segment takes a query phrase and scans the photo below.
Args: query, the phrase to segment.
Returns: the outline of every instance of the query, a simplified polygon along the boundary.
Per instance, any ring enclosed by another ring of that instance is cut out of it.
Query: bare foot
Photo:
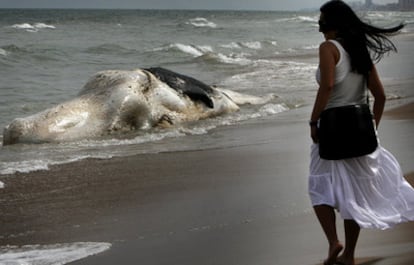
[[[341,257],[338,257],[337,262],[338,264],[345,265],[355,265],[354,259],[353,258],[349,259],[347,259],[343,256],[339,256]]]
[[[337,258],[339,254],[342,250],[343,248],[343,246],[339,241],[335,243],[331,245],[330,245],[328,258],[324,261],[324,265],[333,265],[337,260]]]

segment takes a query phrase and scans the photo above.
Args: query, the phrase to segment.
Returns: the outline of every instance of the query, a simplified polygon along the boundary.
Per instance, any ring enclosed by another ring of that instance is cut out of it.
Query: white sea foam
[[[256,70],[254,71],[233,75],[222,82],[223,86],[228,87],[237,87],[237,91],[249,91],[253,88],[264,91],[264,90],[269,89],[276,91],[285,93],[286,92],[292,94],[293,89],[303,88],[310,85],[314,85],[308,81],[314,79],[314,72],[316,69],[317,65],[309,63],[305,63],[289,61],[267,60],[263,59],[261,60],[256,60],[253,65]],[[260,83],[256,81],[260,79]]]
[[[243,46],[251,49],[255,49],[257,50],[262,48],[262,46],[261,42],[257,41],[252,41],[250,42],[243,42],[242,44]]]
[[[261,115],[262,116],[266,116],[273,115],[289,110],[289,107],[284,104],[276,104],[270,103],[265,105],[260,108],[259,112]]]
[[[0,174],[12,174],[18,172],[23,173],[27,173],[32,171],[45,170],[49,169],[49,165],[53,161],[46,160],[32,159],[34,160],[30,160],[11,162],[4,162],[0,163]]]
[[[232,43],[224,44],[220,45],[221,47],[231,49],[240,49],[241,47],[238,43],[234,42],[230,42]]]
[[[0,247],[0,264],[11,265],[60,265],[65,264],[97,254],[106,251],[111,247],[111,243],[97,242],[78,242],[76,243],[69,243],[49,245],[27,245],[19,247],[17,246],[8,246]]]
[[[251,60],[247,58],[248,54],[244,53],[232,53],[228,55],[226,55],[222,53],[219,53],[214,55],[218,61],[222,62],[223,63],[229,64],[248,65],[252,63],[252,60]]]
[[[5,184],[4,183],[0,181],[0,189],[4,188],[5,186]]]
[[[270,44],[274,46],[278,46],[278,42],[274,40],[269,42],[271,43]]]
[[[318,18],[317,17],[303,16],[298,16],[297,19],[301,21],[308,22],[317,22],[318,20]]]
[[[218,26],[215,23],[210,21],[205,18],[201,17],[199,17],[191,19],[185,23],[193,26],[196,27],[202,27],[215,28]]]
[[[319,45],[306,45],[308,46],[303,46],[302,49],[307,50],[313,50],[318,49]]]
[[[222,120],[219,125],[223,126],[224,125],[233,125],[238,123],[238,122],[265,117],[270,116],[286,111],[290,109],[286,104],[282,103],[270,103],[263,105],[258,111],[251,113],[244,113],[246,114],[240,113],[236,114],[231,118],[233,119]]]
[[[21,24],[15,24],[11,26],[12,28],[21,29],[33,29],[34,27],[34,26],[28,23],[23,23]]]
[[[278,42],[275,40],[270,40],[268,41],[263,41],[265,42],[257,41],[250,41],[238,43],[237,42],[233,42],[225,44],[221,44],[220,47],[228,49],[239,49],[246,48],[250,49],[259,50],[263,48],[263,45],[270,45],[276,47],[278,46]]]
[[[0,161],[0,175],[5,175],[17,173],[26,173],[41,170],[49,170],[49,166],[66,164],[90,158],[99,159],[109,159],[113,157],[126,155],[124,147],[160,141],[164,139],[182,137],[188,135],[196,135],[200,134],[201,130],[197,129],[194,130],[186,128],[178,127],[174,129],[158,132],[149,132],[145,134],[137,136],[131,139],[114,139],[81,140],[74,142],[61,143],[54,148],[60,149],[57,151],[46,149],[37,151],[38,155],[26,152],[29,159],[22,159],[18,161],[13,161],[9,162],[5,161]],[[74,153],[70,155],[70,150],[78,150]],[[144,150],[143,152],[149,153],[149,150]],[[93,152],[97,149],[101,150],[98,152]],[[49,154],[53,152],[57,153],[54,155]],[[207,133],[208,129],[202,132]],[[31,157],[36,157],[35,159],[31,159]]]
[[[18,173],[27,173],[35,171],[44,170],[49,170],[49,167],[53,165],[58,165],[70,163],[82,160],[89,158],[106,159],[112,158],[112,154],[98,153],[97,154],[81,155],[75,155],[64,158],[55,156],[54,159],[50,158],[28,160],[9,162],[0,162],[0,175],[4,175]]]
[[[53,25],[50,25],[43,23],[36,23],[35,22],[34,27],[40,29],[45,28],[50,29],[54,29],[57,28]]]
[[[196,47],[198,48],[198,49],[204,53],[206,53],[213,52],[213,48],[211,46],[207,45],[201,45]]]
[[[195,46],[182,44],[180,43],[176,43],[169,46],[172,47],[176,48],[179,50],[183,52],[191,55],[195,57],[198,57],[203,55],[204,53],[202,50]]]
[[[185,136],[185,133],[181,132],[178,127],[177,130],[168,131],[157,133],[148,133],[144,135],[140,135],[134,138],[130,139],[119,139],[97,140],[83,140],[75,143],[76,146],[84,148],[89,147],[105,147],[118,146],[133,145],[145,143],[150,142],[154,142],[159,141],[166,138],[173,138],[178,137]]]
[[[19,29],[23,29],[29,32],[36,32],[40,29],[53,29],[57,28],[53,25],[51,25],[38,22],[40,23],[36,23],[32,24],[28,23],[15,24],[11,26],[12,28]]]
[[[174,49],[194,57],[199,57],[209,53],[213,53],[213,49],[211,46],[205,45],[195,46],[197,45],[190,45],[178,43],[175,43],[170,45],[167,47],[161,48],[157,48],[153,51],[165,50],[169,50]]]
[[[7,54],[7,51],[1,48],[0,49],[0,55],[3,56],[7,56],[8,52]]]
[[[280,18],[275,20],[275,21],[280,23],[287,22],[317,22],[319,17],[320,16],[292,16],[294,17]]]

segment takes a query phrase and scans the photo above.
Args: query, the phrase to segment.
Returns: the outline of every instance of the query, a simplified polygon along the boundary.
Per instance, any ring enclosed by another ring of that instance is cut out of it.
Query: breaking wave
[[[196,17],[198,18],[193,18],[186,22],[187,25],[191,25],[195,27],[202,27],[213,28],[217,28],[217,24],[206,19],[207,18],[200,17]]]
[[[42,29],[55,29],[57,28],[53,25],[42,23],[36,23],[32,24],[28,23],[23,23],[21,24],[15,24],[11,26],[12,28],[25,30],[29,32],[36,32]]]

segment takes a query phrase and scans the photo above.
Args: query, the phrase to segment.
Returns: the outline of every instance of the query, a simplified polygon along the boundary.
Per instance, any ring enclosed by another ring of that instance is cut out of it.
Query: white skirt
[[[402,171],[398,162],[393,155],[381,146],[372,154],[356,158],[340,160],[325,160],[320,158],[319,153],[319,144],[313,144],[311,148],[311,157],[309,183],[309,192],[311,200],[313,206],[320,205],[328,205],[337,209],[340,213],[343,219],[353,219],[359,224],[361,228],[373,228],[386,229],[402,222],[414,220],[414,190],[404,178]]]

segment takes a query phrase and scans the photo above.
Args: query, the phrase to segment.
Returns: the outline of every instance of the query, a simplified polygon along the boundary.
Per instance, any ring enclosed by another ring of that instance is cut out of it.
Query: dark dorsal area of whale
[[[179,74],[164,68],[159,67],[149,68],[143,69],[151,73],[158,78],[158,79],[177,91],[180,91],[191,99],[195,101],[200,101],[210,108],[214,108],[214,104],[210,96],[214,92],[212,88],[208,85],[202,82],[191,77]]]

